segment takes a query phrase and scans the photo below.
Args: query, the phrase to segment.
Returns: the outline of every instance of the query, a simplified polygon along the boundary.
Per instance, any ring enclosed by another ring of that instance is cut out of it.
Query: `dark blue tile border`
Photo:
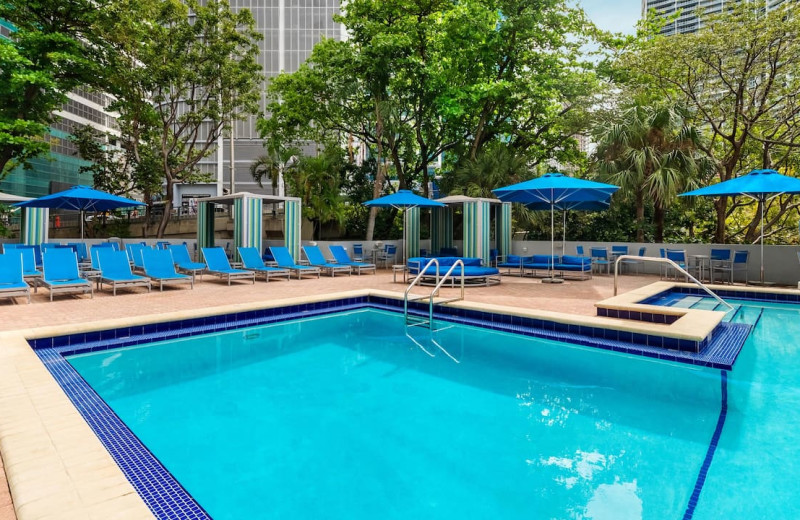
[[[760,292],[743,290],[723,289],[718,289],[713,291],[723,299],[728,298],[758,302],[800,303],[800,294]],[[651,296],[637,303],[649,305],[661,305],[668,306],[688,295],[705,297],[709,296],[702,289],[695,287],[673,287]]]
[[[358,309],[373,308],[400,312],[404,303],[394,298],[358,297],[175,321],[149,324],[47,338],[29,340],[36,353],[82,415],[156,517],[167,519],[176,518],[205,519],[210,517],[80,376],[65,359],[67,355],[98,351],[178,338]],[[664,348],[681,348],[681,340],[582,325],[573,325],[535,318],[514,316],[439,305],[435,319],[451,322],[669,361],[730,370],[750,330],[750,325],[722,323],[710,338],[702,343],[700,352],[689,352]],[[418,302],[409,302],[409,312],[414,315],[428,317],[428,306]]]
[[[721,371],[721,405],[720,414],[708,448],[685,512],[682,520],[692,520],[694,512],[696,507],[719,441],[723,429],[727,414],[727,372]]]

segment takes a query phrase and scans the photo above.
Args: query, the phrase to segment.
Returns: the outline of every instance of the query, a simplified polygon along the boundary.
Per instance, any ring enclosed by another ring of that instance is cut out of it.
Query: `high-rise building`
[[[676,20],[668,24],[661,30],[661,34],[670,35],[696,32],[701,26],[700,14],[706,15],[719,13],[728,7],[742,0],[642,0],[642,17],[645,18],[651,10],[655,10],[661,16],[671,16],[680,11]],[[743,0],[752,3],[762,4],[767,11],[772,10],[793,0]]]
[[[340,40],[346,37],[344,27],[333,20],[333,16],[340,13],[340,0],[231,0],[231,6],[234,10],[247,9],[251,11],[255,20],[256,28],[263,36],[260,46],[260,61],[266,81],[282,72],[295,72],[309,56],[315,44],[324,37]],[[250,173],[250,165],[265,152],[264,144],[256,128],[256,116],[234,124],[234,138],[235,192],[247,191],[271,194],[271,187],[266,182],[263,190],[254,182]],[[217,181],[219,191],[230,186],[230,146],[227,135],[219,144],[216,152],[202,162],[201,167],[205,172],[213,174]],[[268,102],[266,93],[262,92],[260,107],[263,112]],[[192,194],[182,193],[183,199]],[[218,153],[222,149],[221,159]]]

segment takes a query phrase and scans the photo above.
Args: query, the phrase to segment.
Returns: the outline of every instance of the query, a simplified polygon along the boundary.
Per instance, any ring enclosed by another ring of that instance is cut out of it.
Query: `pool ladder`
[[[404,318],[406,327],[424,326],[428,328],[432,331],[444,329],[434,329],[434,305],[439,305],[461,300],[465,298],[464,266],[464,262],[460,259],[453,263],[444,275],[440,277],[439,264],[438,259],[433,258],[422,268],[414,279],[407,288],[404,295]],[[460,278],[460,296],[452,298],[436,298],[443,284],[453,277],[453,271],[459,266],[461,267]],[[433,266],[436,268],[436,284],[433,290],[427,295],[410,295],[410,291],[419,284],[422,278],[431,276],[427,269]],[[428,320],[410,315],[408,307],[409,302],[424,302],[426,300],[429,304]]]

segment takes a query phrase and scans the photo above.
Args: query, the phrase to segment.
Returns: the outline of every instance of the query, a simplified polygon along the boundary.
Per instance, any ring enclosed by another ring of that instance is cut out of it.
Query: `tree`
[[[488,146],[473,160],[466,161],[457,167],[453,174],[442,180],[442,189],[449,194],[460,194],[472,197],[494,198],[492,190],[500,187],[519,182],[528,177],[529,168],[524,156],[515,154],[514,150],[503,144],[497,143],[493,146]]]
[[[198,163],[213,152],[218,138],[231,122],[256,112],[262,78],[256,58],[258,50],[253,18],[248,10],[233,12],[226,1],[199,3],[193,0],[183,3],[177,0],[144,2],[137,10],[142,19],[121,18],[120,23],[127,32],[120,44],[123,50],[118,76],[112,87],[119,101],[112,106],[120,113],[120,125],[124,134],[130,138],[134,155],[138,162],[149,148],[158,159],[166,191],[164,213],[158,228],[158,236],[163,237],[173,206],[173,191],[176,184],[198,180]]]
[[[295,147],[284,148],[280,147],[268,147],[268,153],[257,158],[251,165],[250,172],[254,180],[262,187],[265,180],[269,179],[274,193],[278,192],[280,183],[284,173],[297,164],[297,158],[300,154],[300,149]]]
[[[340,149],[336,147],[328,146],[318,156],[304,156],[299,159],[296,166],[284,172],[288,190],[291,195],[300,198],[302,202],[304,216],[312,222],[314,227],[312,236],[319,238],[322,225],[330,222],[345,223],[345,210],[341,194],[341,187],[345,162]]]
[[[269,117],[258,124],[264,138],[292,143],[301,140],[344,142],[352,137],[365,144],[376,157],[378,166],[372,194],[378,197],[388,176],[396,176],[400,189],[419,185],[426,194],[432,166],[443,157],[449,169],[462,160],[475,160],[483,148],[494,142],[504,142],[535,164],[550,158],[568,159],[576,154],[572,113],[589,102],[594,80],[577,59],[585,25],[581,13],[567,7],[562,0],[532,2],[525,0],[465,0],[459,3],[442,0],[352,0],[339,20],[348,30],[347,41],[324,40],[316,45],[309,59],[296,73],[279,75],[270,85]],[[372,225],[368,226],[367,239],[371,238]]]
[[[52,113],[66,103],[68,92],[81,85],[98,86],[103,84],[106,57],[113,49],[100,35],[97,24],[106,5],[105,1],[73,0],[66,2],[55,0],[11,0],[0,5],[0,18],[12,23],[15,28],[8,39],[0,37],[0,179],[17,165],[27,166],[29,160],[49,150],[49,143],[43,138],[53,117]]]
[[[795,163],[800,141],[800,73],[800,21],[795,10],[779,9],[765,13],[756,3],[738,3],[728,11],[705,18],[703,27],[696,33],[664,37],[640,38],[620,55],[618,70],[627,70],[629,78],[647,85],[688,108],[691,122],[708,136],[700,147],[714,164],[716,177],[720,182],[753,168],[775,168]],[[725,224],[733,209],[727,197],[716,200],[716,226],[714,241],[725,242]],[[783,215],[798,206],[784,199],[776,199],[768,225],[780,221]],[[759,224],[759,211],[755,211],[749,225],[748,240],[755,237]]]
[[[594,156],[594,166],[602,179],[620,186],[622,195],[633,201],[636,214],[636,241],[644,242],[645,204],[649,199],[653,202],[655,210],[655,242],[662,242],[664,237],[664,222],[666,209],[680,192],[692,186],[696,179],[701,162],[697,156],[701,143],[697,130],[685,124],[682,115],[675,107],[668,105],[641,104],[634,102],[608,114],[596,122],[594,136],[597,146]]]

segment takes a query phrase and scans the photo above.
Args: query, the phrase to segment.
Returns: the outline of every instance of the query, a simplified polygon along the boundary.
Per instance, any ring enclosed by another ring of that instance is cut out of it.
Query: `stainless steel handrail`
[[[438,276],[439,268],[439,264],[438,259],[432,258],[419,272],[412,282],[409,285],[405,291],[404,296],[404,319],[407,325],[408,319],[408,297],[411,290],[419,281],[423,276],[426,272],[429,267],[435,264],[436,266],[437,278]]]
[[[433,326],[433,311],[434,299],[443,284],[445,283],[452,273],[454,269],[460,265],[461,267],[460,281],[461,295],[460,299],[463,300],[465,295],[465,287],[464,276],[465,266],[463,261],[459,259],[452,265],[441,279],[440,279],[430,295],[429,306],[429,322],[431,329]],[[438,262],[437,264],[437,278],[438,276]]]
[[[632,255],[621,255],[615,260],[614,281],[614,297],[618,292],[618,271],[620,260],[631,259],[641,261],[660,263],[664,263],[673,267],[676,271],[680,272],[711,296],[732,311],[735,308],[717,295],[701,282],[694,277],[672,260],[667,258],[647,257]]]

